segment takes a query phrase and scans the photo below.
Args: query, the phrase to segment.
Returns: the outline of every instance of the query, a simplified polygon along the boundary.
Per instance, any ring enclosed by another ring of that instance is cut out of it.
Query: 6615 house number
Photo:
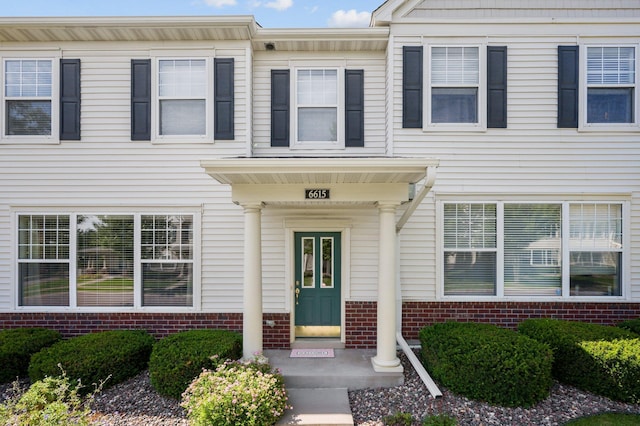
[[[305,189],[305,199],[319,200],[324,199],[330,199],[330,190],[328,189]]]

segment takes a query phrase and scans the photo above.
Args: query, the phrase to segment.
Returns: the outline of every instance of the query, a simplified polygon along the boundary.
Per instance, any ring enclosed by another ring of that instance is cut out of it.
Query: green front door
[[[295,236],[295,277],[294,298],[295,308],[295,331],[297,337],[339,337],[341,322],[341,234],[337,232],[297,232]]]

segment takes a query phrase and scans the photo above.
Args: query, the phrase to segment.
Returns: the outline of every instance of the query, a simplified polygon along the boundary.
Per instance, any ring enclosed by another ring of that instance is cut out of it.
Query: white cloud
[[[219,8],[226,6],[235,6],[236,4],[236,0],[203,0],[206,5],[214,7]]]
[[[350,27],[367,27],[370,22],[370,12],[358,12],[354,9],[352,9],[347,11],[343,10],[339,10],[333,13],[331,17],[328,21],[328,26],[331,27],[347,28]]]
[[[289,8],[293,5],[293,0],[275,0],[265,4],[265,7],[275,9],[279,11],[283,11]]]

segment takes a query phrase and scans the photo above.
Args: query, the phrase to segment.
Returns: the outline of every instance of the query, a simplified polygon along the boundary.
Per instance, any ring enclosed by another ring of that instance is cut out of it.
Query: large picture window
[[[623,244],[623,205],[619,203],[585,203],[579,202],[529,203],[496,202],[492,203],[443,203],[443,296],[561,297],[622,296]]]
[[[194,287],[194,215],[190,214],[75,214],[61,215],[19,214],[18,222],[18,306],[53,306],[86,308],[117,307],[125,308],[146,307],[193,307]]]

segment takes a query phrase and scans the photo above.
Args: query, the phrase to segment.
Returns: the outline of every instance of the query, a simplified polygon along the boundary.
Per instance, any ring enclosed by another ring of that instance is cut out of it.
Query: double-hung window
[[[165,214],[124,213],[120,214],[18,214],[18,285],[17,306],[24,307],[119,308],[166,307],[192,307],[194,303],[194,223],[196,216],[192,214]]]
[[[586,51],[586,125],[616,124],[614,125],[637,123],[637,96],[636,49],[632,46],[587,46]]]
[[[53,136],[52,119],[55,105],[53,101],[54,91],[54,62],[50,59],[6,59],[4,63],[4,72],[5,126],[4,132],[5,136],[15,136],[19,137],[30,136]]]
[[[296,69],[296,140],[298,145],[302,147],[316,144],[329,145],[336,145],[339,141],[339,129],[341,125],[338,114],[338,89],[339,85],[337,69]]]
[[[606,297],[623,295],[623,204],[614,202],[498,202],[476,203],[443,203],[442,210],[442,258],[443,296],[553,297]]]
[[[158,133],[159,137],[168,136],[197,136],[202,137],[207,135],[208,121],[207,106],[208,82],[207,59],[160,59],[158,63]]]
[[[480,49],[476,46],[432,46],[430,50],[430,97],[428,117],[430,125],[453,124],[479,124],[479,108],[481,95],[480,78]]]

